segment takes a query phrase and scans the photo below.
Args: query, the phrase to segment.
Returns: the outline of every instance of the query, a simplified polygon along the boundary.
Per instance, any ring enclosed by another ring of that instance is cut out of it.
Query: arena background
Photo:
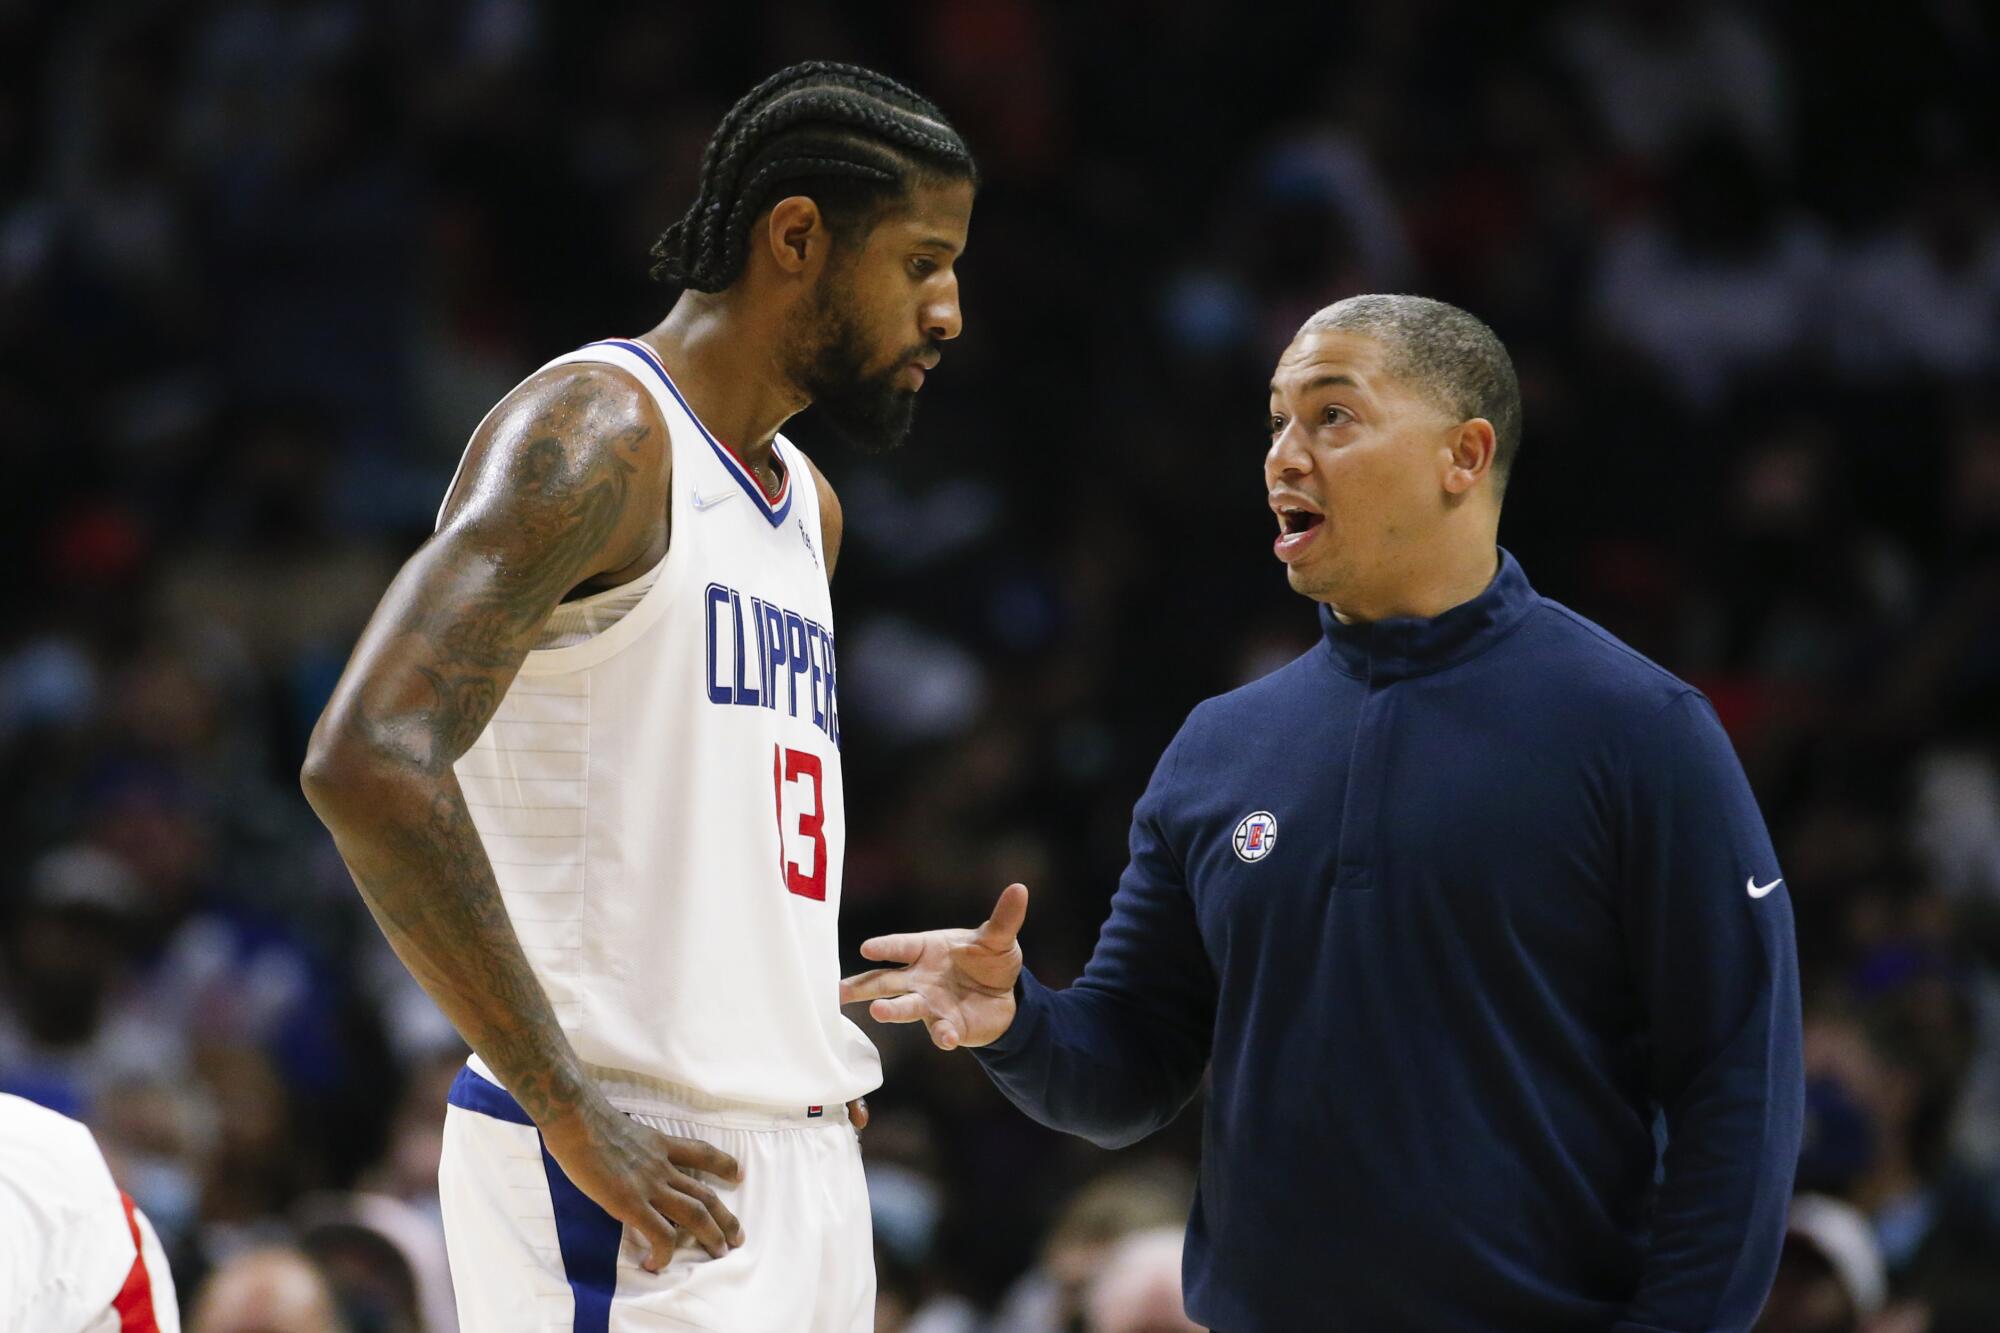
[[[1027,957],[1053,983],[1081,968],[1120,866],[1130,803],[1187,709],[1310,645],[1316,622],[1271,557],[1259,472],[1269,367],[1307,312],[1348,293],[1411,290],[1459,302],[1494,325],[1519,364],[1528,430],[1501,533],[1536,583],[1709,692],[1745,761],[1777,841],[1798,915],[1814,1082],[1803,1181],[1867,1211],[1898,1302],[1874,1329],[2000,1329],[2000,212],[1996,212],[1995,14],[1968,0],[1319,5],[1261,12],[1203,1],[703,4],[529,0],[0,0],[0,847],[0,1085],[84,1116],[169,1242],[187,1300],[209,1268],[263,1239],[302,1242],[334,1272],[354,1330],[450,1328],[436,1264],[434,1173],[444,1085],[462,1050],[383,945],[295,782],[304,740],[373,601],[427,528],[464,439],[490,402],[545,359],[589,339],[649,328],[673,297],[645,279],[648,243],[687,203],[700,148],[725,106],[760,76],[797,58],[853,58],[901,76],[947,108],[986,174],[962,271],[966,330],[924,392],[911,444],[868,460],[797,424],[847,506],[838,603],[851,836],[844,937],[977,919],[1009,879],[1033,888]],[[1041,1131],[1002,1102],[975,1064],[879,1029],[888,1074],[867,1136],[889,1329],[1064,1328],[1108,1237],[1182,1212],[1200,1112],[1121,1154]]]

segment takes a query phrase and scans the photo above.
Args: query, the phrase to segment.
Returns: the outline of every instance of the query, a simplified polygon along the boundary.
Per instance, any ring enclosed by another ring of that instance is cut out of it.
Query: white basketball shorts
[[[547,1153],[529,1116],[483,1069],[468,1064],[450,1090],[439,1187],[461,1333],[630,1333],[634,1330],[702,1330],[706,1333],[869,1333],[874,1327],[875,1280],[870,1213],[857,1136],[843,1106],[770,1108],[725,1104],[665,1085],[604,1084],[614,1106],[664,1134],[706,1141],[731,1154],[743,1169],[740,1185],[703,1177],[742,1224],[746,1243],[715,1260],[689,1238],[658,1275],[639,1267],[646,1245],[576,1188]]]

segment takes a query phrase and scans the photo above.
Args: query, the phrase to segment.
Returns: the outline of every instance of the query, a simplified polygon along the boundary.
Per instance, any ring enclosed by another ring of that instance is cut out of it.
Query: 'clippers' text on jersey
[[[832,631],[801,614],[714,581],[705,590],[707,698],[719,706],[764,707],[810,722],[838,746],[839,742],[834,641]]]

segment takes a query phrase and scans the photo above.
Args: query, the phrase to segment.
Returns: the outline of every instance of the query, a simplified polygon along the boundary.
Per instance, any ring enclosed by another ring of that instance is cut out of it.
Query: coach
[[[972,1046],[1005,1095],[1036,1120],[1112,1147],[1131,1143],[1173,1119],[1212,1066],[1199,1191],[1189,1228],[1184,1273],[1189,1314],[1227,1333],[1315,1330],[1702,1333],[1751,1327],[1776,1267],[1802,1123],[1801,1037],[1792,913],[1767,832],[1730,745],[1704,696],[1581,617],[1538,594],[1496,539],[1502,495],[1521,432],[1519,392],[1509,357],[1487,326],[1452,306],[1411,296],[1362,296],[1331,305],[1306,322],[1275,371],[1264,477],[1291,586],[1322,604],[1323,643],[1272,675],[1197,706],[1166,751],[1133,817],[1130,860],[1084,978],[1058,993],[1023,972],[1017,938],[1028,897],[1013,885],[981,928],[884,937],[862,946],[865,957],[898,964],[844,981],[843,1000],[870,999],[880,1021],[925,1021],[940,1047]]]

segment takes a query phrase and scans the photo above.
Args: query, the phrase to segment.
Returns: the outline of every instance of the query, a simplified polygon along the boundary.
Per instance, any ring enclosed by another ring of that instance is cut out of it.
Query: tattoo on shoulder
[[[472,604],[440,607],[439,642],[451,658],[469,665],[498,666],[518,661],[518,644],[578,580],[588,561],[600,552],[625,513],[638,467],[638,452],[652,432],[648,425],[631,421],[595,443],[579,457],[562,443],[566,433],[589,430],[602,398],[602,388],[586,385],[566,395],[535,421],[536,433],[516,452],[502,479],[499,532],[484,553],[493,566]]]
[[[414,717],[406,700],[396,721],[379,724],[404,734],[381,738],[435,770],[447,766],[475,742],[500,702],[501,695],[551,609],[589,573],[627,513],[653,427],[631,416],[625,395],[612,395],[597,377],[586,376],[547,390],[521,427],[519,443],[496,437],[479,481],[476,505],[452,517],[445,530],[464,527],[478,536],[446,557],[458,563],[447,578],[425,579],[404,612],[403,623],[422,641],[415,671],[432,695]]]

